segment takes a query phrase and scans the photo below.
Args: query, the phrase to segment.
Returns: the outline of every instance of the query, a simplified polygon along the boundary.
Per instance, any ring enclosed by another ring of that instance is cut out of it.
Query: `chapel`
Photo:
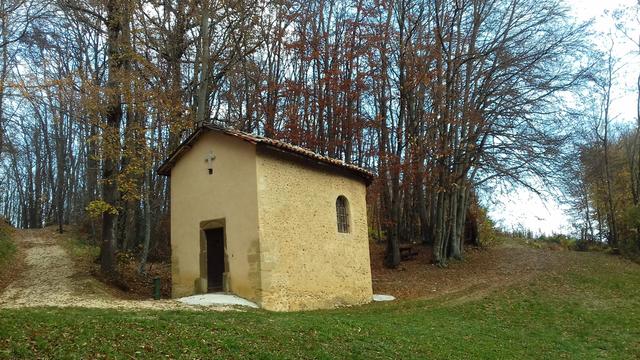
[[[181,144],[158,169],[158,173],[170,177],[172,276],[172,297],[179,297],[214,292],[231,293],[255,302],[264,309],[276,311],[292,311],[329,308],[367,303],[372,300],[372,290],[366,206],[366,190],[374,175],[366,170],[285,142],[213,125],[203,125]]]

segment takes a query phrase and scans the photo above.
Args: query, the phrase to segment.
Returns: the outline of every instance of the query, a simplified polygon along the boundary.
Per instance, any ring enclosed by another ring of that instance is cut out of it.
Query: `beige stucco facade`
[[[225,236],[225,256],[228,270],[226,274],[226,290],[255,301],[260,301],[260,292],[258,218],[255,154],[255,146],[221,134],[207,133],[175,164],[171,172],[171,238],[172,260],[172,297],[179,297],[206,292],[206,286],[202,283],[201,278],[206,278],[206,270],[203,266],[206,248],[202,243],[203,230],[208,227],[224,226]],[[205,159],[211,150],[215,151],[214,170],[212,175],[208,174]]]
[[[171,168],[171,235],[172,257],[172,296],[177,297],[206,292],[206,246],[203,229],[224,227],[225,259],[224,290],[251,300],[268,310],[285,311],[326,308],[367,303],[372,299],[366,208],[366,184],[362,179],[334,169],[330,166],[316,164],[279,150],[261,146],[223,133],[207,132],[199,137]],[[346,196],[348,203],[350,232],[338,233],[335,202],[338,196]],[[216,154],[213,163],[213,175],[208,173],[206,157],[212,151]]]

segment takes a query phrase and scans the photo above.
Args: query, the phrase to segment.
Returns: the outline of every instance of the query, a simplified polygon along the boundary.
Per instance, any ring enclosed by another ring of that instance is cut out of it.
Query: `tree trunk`
[[[107,24],[108,32],[107,36],[108,66],[107,97],[106,121],[103,133],[103,142],[105,157],[103,163],[102,182],[103,180],[102,195],[103,201],[111,207],[102,213],[102,219],[101,270],[110,273],[115,271],[115,253],[116,249],[115,238],[115,227],[117,215],[117,209],[118,189],[117,185],[118,163],[120,156],[120,128],[122,117],[122,98],[121,79],[123,75],[123,44],[122,33],[124,21],[128,21],[128,5],[118,0],[109,0],[107,4]]]
[[[200,48],[200,57],[199,61],[200,69],[200,76],[197,94],[197,105],[196,122],[199,124],[209,120],[207,114],[208,114],[209,80],[209,60],[210,56],[209,51],[209,26],[208,1],[204,1],[203,4],[200,28],[201,43]]]
[[[151,211],[149,191],[151,184],[151,178],[150,171],[146,171],[145,174],[144,201],[144,237],[143,248],[142,252],[139,266],[138,271],[141,274],[145,273],[145,266],[147,261],[149,250],[151,235]]]

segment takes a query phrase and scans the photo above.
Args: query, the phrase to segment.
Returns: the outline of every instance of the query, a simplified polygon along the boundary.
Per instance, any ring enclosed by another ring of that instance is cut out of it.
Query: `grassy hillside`
[[[565,271],[546,274],[529,282],[493,291],[488,294],[469,292],[455,294],[433,300],[413,300],[328,311],[283,314],[261,311],[229,312],[125,312],[104,310],[60,309],[0,310],[0,358],[69,357],[141,357],[154,358],[165,355],[174,358],[280,358],[287,359],[310,358],[361,358],[366,359],[403,358],[568,358],[591,359],[601,358],[630,359],[640,357],[640,266],[603,254],[566,252],[562,254]]]
[[[22,267],[23,260],[16,256],[17,248],[13,238],[14,230],[4,219],[0,218],[0,292],[2,292],[5,287],[13,281]]]
[[[14,243],[11,238],[13,230],[3,219],[0,219],[0,273],[4,269],[12,258],[16,251],[16,247]]]

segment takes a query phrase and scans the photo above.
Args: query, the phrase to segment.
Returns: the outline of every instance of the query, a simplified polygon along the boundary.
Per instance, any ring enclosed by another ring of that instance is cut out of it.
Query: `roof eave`
[[[275,151],[284,155],[291,156],[302,160],[308,163],[317,163],[329,168],[350,174],[355,177],[362,179],[368,187],[373,181],[376,175],[366,170],[347,167],[338,165],[330,161],[327,161],[323,159],[311,157],[306,155],[291,151],[266,143],[258,143],[259,146]]]
[[[329,161],[321,157],[316,157],[293,151],[264,142],[260,142],[251,137],[243,136],[237,133],[231,132],[224,128],[213,125],[204,125],[200,127],[176,148],[171,154],[158,168],[156,172],[158,175],[167,176],[171,176],[171,171],[176,162],[180,159],[183,153],[190,150],[193,143],[206,131],[217,131],[229,136],[233,136],[242,140],[255,144],[259,144],[279,151],[280,152],[295,155],[312,162],[319,162],[331,167],[334,167],[350,173],[363,179],[368,187],[373,182],[375,176],[372,172],[349,164],[340,165],[332,161]]]
[[[171,154],[158,168],[156,172],[158,175],[167,176],[171,176],[171,171],[174,165],[180,158],[183,153],[190,150],[192,143],[196,141],[200,137],[203,132],[203,127],[200,127],[176,148]]]

